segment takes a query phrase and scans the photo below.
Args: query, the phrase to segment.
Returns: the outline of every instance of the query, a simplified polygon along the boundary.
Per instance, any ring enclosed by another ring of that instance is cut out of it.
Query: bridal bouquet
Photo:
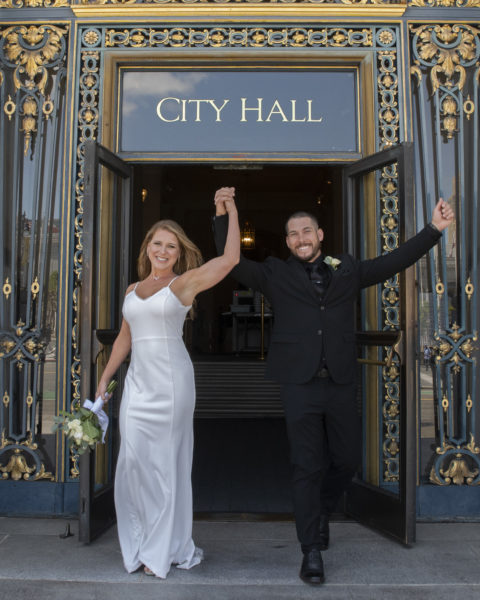
[[[53,430],[61,430],[66,436],[70,445],[76,453],[82,454],[89,449],[93,450],[99,441],[104,442],[105,434],[108,424],[108,417],[103,410],[103,401],[100,396],[94,403],[87,399],[81,407],[78,403],[72,412],[64,411],[59,411],[59,416],[54,417],[55,424]],[[112,379],[107,388],[107,392],[110,396],[117,386],[117,382]]]

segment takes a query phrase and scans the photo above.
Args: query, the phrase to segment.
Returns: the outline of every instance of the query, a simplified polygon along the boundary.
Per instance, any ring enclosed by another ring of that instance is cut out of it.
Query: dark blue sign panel
[[[181,71],[142,69],[136,67],[121,69],[120,136],[117,150],[127,153],[142,153],[192,155],[260,155],[267,153],[295,155],[338,154],[356,154],[360,153],[358,73],[354,68],[332,68],[256,71],[243,70]]]

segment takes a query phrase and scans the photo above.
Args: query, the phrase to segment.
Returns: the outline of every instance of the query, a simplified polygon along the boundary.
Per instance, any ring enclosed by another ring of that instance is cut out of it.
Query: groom
[[[318,584],[325,582],[321,552],[329,547],[329,518],[342,494],[348,486],[360,461],[360,425],[356,409],[356,358],[354,308],[358,293],[363,288],[386,280],[414,263],[439,241],[442,231],[453,221],[453,210],[441,199],[434,209],[431,223],[416,235],[391,253],[362,262],[345,253],[333,258],[322,255],[321,245],[324,235],[313,215],[300,211],[291,215],[286,224],[286,242],[291,254],[285,262],[271,256],[261,263],[242,258],[231,274],[242,284],[264,294],[274,309],[274,325],[268,353],[266,376],[283,384],[281,396],[285,412],[293,475],[293,498],[297,533],[303,554],[300,577],[305,583]],[[217,251],[221,255],[225,243],[228,219],[225,214],[224,201],[234,196],[235,188],[222,188],[215,193],[216,214],[214,228]]]

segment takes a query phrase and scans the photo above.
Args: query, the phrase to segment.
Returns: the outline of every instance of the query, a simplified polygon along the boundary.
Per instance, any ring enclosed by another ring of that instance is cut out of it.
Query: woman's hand
[[[94,400],[95,400],[99,397],[101,397],[104,403],[106,403],[110,397],[110,395],[106,393],[108,382],[106,382],[101,379],[96,390]]]
[[[236,211],[236,208],[234,200],[235,192],[235,187],[223,187],[215,192],[214,202],[216,207],[216,216],[224,215],[228,212]]]

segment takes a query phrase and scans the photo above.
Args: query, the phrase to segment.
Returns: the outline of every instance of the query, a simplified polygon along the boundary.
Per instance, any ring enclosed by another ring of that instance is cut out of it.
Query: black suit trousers
[[[332,514],[342,494],[348,487],[360,461],[361,437],[361,424],[356,405],[356,384],[337,384],[329,378],[315,378],[304,384],[285,384],[282,389],[282,400],[285,412],[290,449],[290,459],[293,469],[293,493],[294,509],[298,538],[305,552],[320,544],[318,536],[319,520],[322,514]]]

